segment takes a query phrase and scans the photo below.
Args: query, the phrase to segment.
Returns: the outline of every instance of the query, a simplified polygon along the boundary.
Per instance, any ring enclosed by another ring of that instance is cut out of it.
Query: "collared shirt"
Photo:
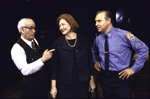
[[[17,68],[21,71],[24,76],[32,74],[38,71],[44,64],[41,59],[40,57],[38,60],[37,60],[29,64],[27,63],[26,58],[26,54],[23,48],[17,43],[15,43],[12,48],[11,51],[11,57],[15,64]],[[31,41],[24,39],[21,35],[21,39],[26,43],[32,48],[31,43],[33,41]],[[34,38],[35,42],[38,44],[37,40]]]
[[[138,38],[128,31],[117,28],[112,27],[108,33],[106,34],[102,33],[98,35],[94,42],[92,51],[93,55],[93,59],[94,63],[98,61],[99,61],[101,66],[104,71],[105,69],[105,35],[109,36],[108,37],[109,56],[109,70],[112,71],[120,71],[129,67],[131,58],[132,51],[130,50],[133,49],[138,57],[135,61],[133,66],[131,68],[134,72],[138,72],[143,66],[146,60],[147,54],[149,53],[149,49],[146,45],[145,43],[138,39]]]

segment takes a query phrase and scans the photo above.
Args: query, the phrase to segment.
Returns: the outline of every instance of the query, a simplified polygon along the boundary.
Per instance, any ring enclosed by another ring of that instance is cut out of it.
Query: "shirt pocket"
[[[119,53],[123,53],[125,50],[125,46],[122,44],[116,44],[113,49],[113,51],[119,54]]]
[[[100,55],[104,54],[105,50],[104,45],[100,43],[98,44],[98,48],[99,54],[102,54]]]

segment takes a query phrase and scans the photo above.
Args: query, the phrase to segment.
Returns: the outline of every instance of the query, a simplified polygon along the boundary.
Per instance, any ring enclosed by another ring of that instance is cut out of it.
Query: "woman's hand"
[[[57,90],[57,88],[56,87],[52,87],[50,93],[52,97],[52,98],[56,98]]]
[[[52,80],[51,83],[51,89],[50,93],[52,97],[52,98],[56,98],[57,91],[56,84],[56,80]]]
[[[91,79],[89,83],[89,92],[91,89],[91,93],[93,93],[96,86],[95,87],[94,78],[95,77],[91,76]]]

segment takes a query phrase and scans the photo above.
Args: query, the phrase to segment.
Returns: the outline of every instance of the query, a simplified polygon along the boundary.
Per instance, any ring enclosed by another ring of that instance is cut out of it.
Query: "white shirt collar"
[[[32,44],[31,46],[33,40],[31,41],[30,41],[26,39],[21,36],[21,39],[32,48]]]

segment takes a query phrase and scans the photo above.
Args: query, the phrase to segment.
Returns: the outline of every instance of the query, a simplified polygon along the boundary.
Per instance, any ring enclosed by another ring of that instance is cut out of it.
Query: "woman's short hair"
[[[66,20],[70,25],[71,27],[71,31],[75,31],[74,32],[79,28],[79,26],[75,19],[69,14],[62,14],[57,18],[57,22],[56,20],[58,27],[59,25],[59,21],[62,19]]]

